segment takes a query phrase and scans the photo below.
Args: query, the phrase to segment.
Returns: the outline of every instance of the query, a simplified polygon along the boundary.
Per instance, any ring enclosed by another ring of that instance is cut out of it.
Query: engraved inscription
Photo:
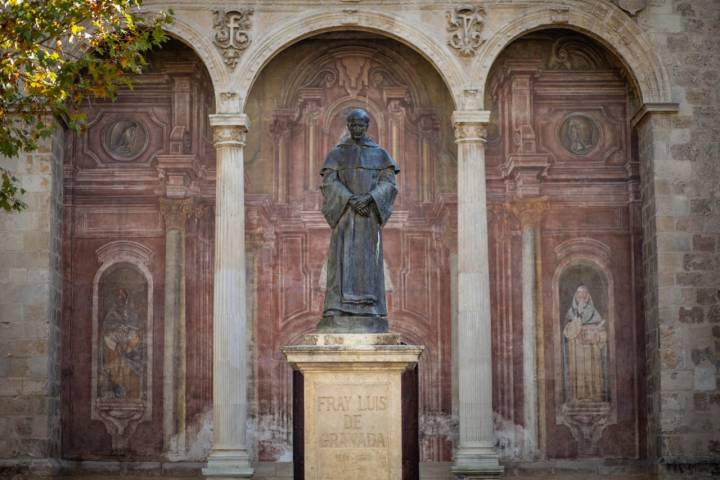
[[[318,478],[334,478],[333,475],[339,467],[346,475],[351,475],[355,478],[384,478],[387,473],[390,460],[390,434],[389,427],[392,421],[390,409],[389,385],[384,383],[361,385],[318,385],[315,400],[315,408],[319,422],[315,444],[320,457]]]

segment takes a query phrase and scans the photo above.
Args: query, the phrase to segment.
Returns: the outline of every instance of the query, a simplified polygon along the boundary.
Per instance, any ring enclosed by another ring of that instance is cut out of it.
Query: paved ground
[[[504,478],[515,480],[652,480],[659,478],[677,480],[695,480],[720,479],[720,465],[693,473],[677,469],[660,477],[648,475],[646,466],[636,463],[621,462],[609,460],[591,460],[589,461],[557,462],[538,462],[531,464],[507,465]],[[81,464],[67,462],[62,466],[67,472],[53,475],[43,474],[35,474],[0,468],[0,480],[71,480],[198,480],[203,478],[200,474],[201,463],[125,462],[85,462]],[[261,463],[256,466],[255,480],[289,480],[293,479],[291,463]],[[421,465],[421,480],[452,480],[449,463],[429,463]],[[337,480],[357,480],[349,478]]]

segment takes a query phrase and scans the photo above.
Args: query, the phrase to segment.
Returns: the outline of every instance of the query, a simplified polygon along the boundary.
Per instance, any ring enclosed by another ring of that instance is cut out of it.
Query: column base
[[[249,458],[246,451],[242,450],[223,450],[219,451],[213,450],[208,459],[206,467],[201,470],[204,477],[214,480],[228,480],[240,478],[252,478],[254,474],[254,470],[249,461]]]
[[[456,452],[455,456],[455,460],[451,470],[455,479],[460,480],[467,480],[496,479],[504,476],[504,467],[499,464],[498,457],[493,448],[461,449]]]

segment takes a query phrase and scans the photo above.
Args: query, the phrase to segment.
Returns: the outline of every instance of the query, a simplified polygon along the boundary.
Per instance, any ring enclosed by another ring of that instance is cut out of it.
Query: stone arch
[[[222,86],[227,85],[229,81],[229,76],[221,58],[210,42],[200,33],[201,29],[186,22],[179,16],[175,15],[171,24],[165,26],[164,29],[170,36],[181,42],[193,51],[206,68],[211,79],[216,99],[216,105],[219,105],[219,92],[223,90]],[[67,51],[71,55],[80,55],[81,51],[78,43],[73,43]],[[156,10],[152,10],[148,9],[143,12],[149,14],[159,12]]]
[[[633,85],[639,93],[643,104],[672,102],[670,82],[668,74],[658,55],[644,33],[633,20],[618,8],[603,2],[584,0],[572,3],[567,2],[561,7],[552,4],[536,7],[494,32],[490,38],[481,48],[471,68],[471,78],[479,79],[483,89],[491,68],[502,51],[512,42],[523,35],[531,32],[548,28],[561,28],[573,30],[591,37],[616,55],[630,74]],[[484,91],[477,96],[483,101]]]
[[[294,43],[317,34],[336,30],[340,28],[377,33],[396,40],[413,49],[431,63],[443,80],[449,91],[456,107],[461,105],[461,95],[467,83],[467,76],[454,56],[444,48],[434,39],[408,23],[387,15],[371,12],[354,13],[334,12],[333,13],[313,14],[280,25],[257,40],[243,56],[242,62],[235,71],[243,73],[234,79],[231,90],[240,94],[240,109],[244,109],[245,103],[255,81],[262,70],[277,54]]]
[[[191,49],[201,61],[207,70],[213,86],[216,103],[216,105],[220,105],[220,92],[224,90],[223,86],[227,85],[230,80],[226,67],[217,51],[213,46],[209,38],[201,33],[203,29],[184,20],[178,15],[174,15],[172,23],[164,27],[168,34],[180,41]],[[152,9],[145,12],[152,13]]]

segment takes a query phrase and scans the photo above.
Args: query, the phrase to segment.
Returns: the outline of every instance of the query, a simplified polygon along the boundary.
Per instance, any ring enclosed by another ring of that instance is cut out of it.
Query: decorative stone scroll
[[[552,70],[591,71],[596,70],[609,69],[610,65],[602,51],[590,43],[585,41],[580,40],[576,37],[572,36],[558,38],[553,45],[551,54],[548,60],[547,69]]]
[[[251,41],[248,32],[251,27],[250,17],[255,11],[251,8],[224,11],[220,9],[213,10],[214,17],[213,26],[215,32],[213,38],[213,42],[220,51],[223,57],[225,64],[234,70],[241,54],[250,45]]]
[[[129,241],[113,241],[99,248],[96,253],[101,264],[93,280],[93,317],[91,419],[102,421],[111,437],[113,450],[122,451],[127,447],[128,440],[140,422],[150,420],[152,413],[153,298],[153,281],[149,268],[152,253],[150,249],[138,243]]]
[[[480,7],[466,5],[464,6],[458,6],[447,12],[448,20],[448,30],[450,33],[448,44],[457,50],[464,56],[472,56],[482,44],[481,31],[483,24],[482,20],[485,13],[484,9]]]

